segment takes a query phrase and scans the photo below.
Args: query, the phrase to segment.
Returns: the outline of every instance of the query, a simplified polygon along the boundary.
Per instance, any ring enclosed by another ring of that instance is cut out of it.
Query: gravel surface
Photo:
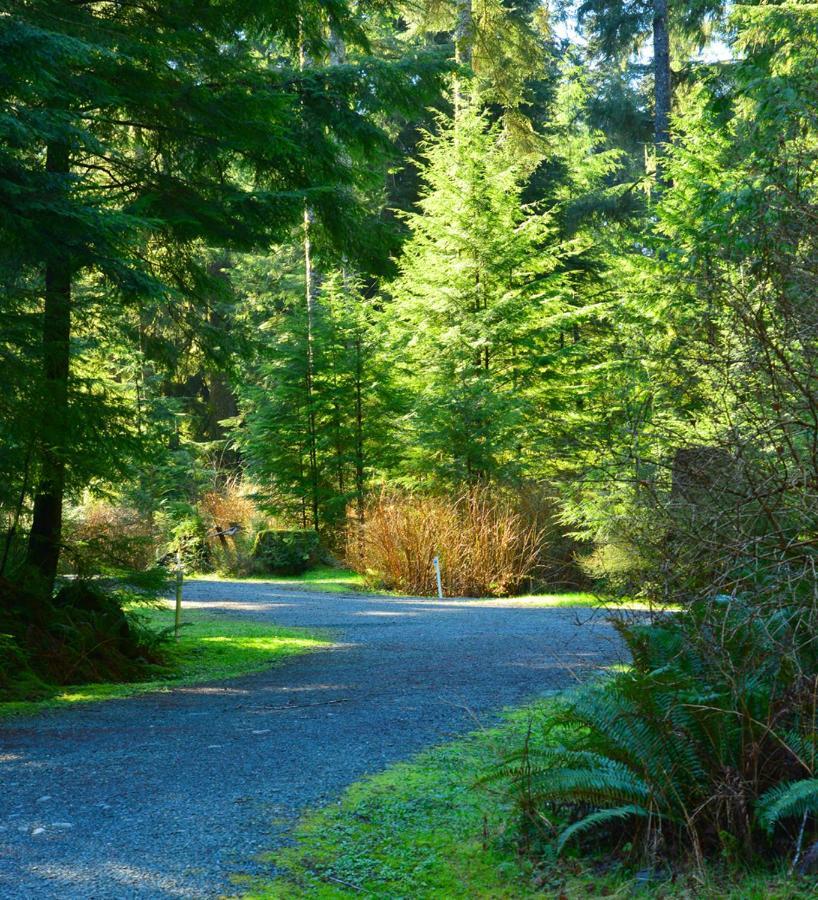
[[[207,898],[232,893],[229,876],[270,871],[257,855],[282,843],[301,810],[333,799],[352,781],[491,720],[501,708],[574,683],[590,669],[619,658],[619,649],[607,624],[589,610],[535,608],[524,602],[455,602],[319,593],[262,583],[192,582],[185,587],[187,605],[281,625],[332,628],[338,642],[332,649],[308,654],[254,676],[12,720],[0,726],[0,899]]]

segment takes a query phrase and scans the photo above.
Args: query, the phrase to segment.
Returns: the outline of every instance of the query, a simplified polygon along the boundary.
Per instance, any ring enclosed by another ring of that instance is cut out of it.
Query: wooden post
[[[178,642],[181,624],[182,602],[183,576],[183,572],[181,552],[177,549],[176,558],[176,576],[175,599],[175,638]]]

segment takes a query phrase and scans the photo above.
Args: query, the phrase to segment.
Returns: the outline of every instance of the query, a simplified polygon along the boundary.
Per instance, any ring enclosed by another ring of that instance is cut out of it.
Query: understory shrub
[[[351,526],[348,539],[347,560],[358,572],[377,578],[385,587],[416,595],[435,595],[437,591],[433,559],[439,556],[445,594],[456,596],[503,596],[519,590],[535,573],[545,542],[546,530],[543,525],[526,517],[520,509],[519,499],[496,488],[480,485],[453,495],[424,495],[393,492],[384,492],[370,499],[364,511],[364,526]]]
[[[584,850],[600,846],[656,862],[724,858],[735,860],[789,853],[797,864],[818,837],[818,780],[816,776],[818,709],[818,614],[799,608],[761,608],[746,598],[723,598],[649,624],[617,624],[634,660],[631,668],[569,696],[549,721],[543,742],[529,741],[509,754],[484,780],[504,783],[524,820],[523,834],[530,838],[533,830],[560,849],[575,842]]]
[[[226,574],[241,576],[249,574],[254,569],[253,554],[256,534],[266,526],[265,518],[247,492],[243,483],[236,479],[231,479],[219,487],[204,493],[198,504],[198,511],[207,529],[207,542],[210,564],[216,571]]]
[[[320,537],[316,531],[304,529],[267,529],[259,532],[256,537],[252,555],[257,571],[280,575],[300,575],[318,562],[320,553]]]
[[[162,644],[165,636],[144,628],[137,615],[126,614],[122,607],[125,601],[133,598],[127,591],[105,588],[101,584],[75,580],[64,585],[53,598],[47,599],[5,579],[0,579],[0,700],[40,698],[52,693],[55,685],[79,684],[95,682],[142,680],[163,663]]]
[[[63,571],[82,576],[90,574],[112,574],[125,571],[146,569],[153,565],[156,554],[155,540],[152,528],[145,515],[134,509],[114,506],[101,502],[96,502],[74,510],[66,518],[63,531],[64,552],[62,556]]]

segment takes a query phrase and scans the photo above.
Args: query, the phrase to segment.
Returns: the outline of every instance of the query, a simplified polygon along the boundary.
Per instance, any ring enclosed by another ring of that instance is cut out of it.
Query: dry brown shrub
[[[222,531],[234,525],[238,525],[245,531],[249,529],[259,513],[253,501],[243,493],[241,487],[237,483],[230,482],[221,489],[209,491],[203,495],[199,503],[200,513],[209,526],[218,526]]]
[[[209,491],[203,495],[198,504],[199,512],[208,529],[208,540],[217,570],[231,574],[246,575],[252,570],[251,552],[254,533],[259,525],[264,524],[264,517],[248,493],[246,485],[237,479],[231,479],[219,488]],[[221,533],[237,529],[230,534]]]
[[[448,596],[503,596],[515,592],[534,574],[545,540],[546,528],[524,516],[517,498],[495,488],[480,485],[453,495],[422,495],[385,491],[368,499],[363,526],[350,525],[347,548],[347,560],[358,571],[375,578],[385,587],[416,595],[437,595],[433,558],[439,556],[444,592]]]
[[[147,517],[136,509],[110,505],[104,502],[95,502],[79,508],[66,518],[63,535],[65,550],[63,564],[72,572],[80,574],[96,574],[114,569],[145,570],[155,562],[156,550],[153,530]]]

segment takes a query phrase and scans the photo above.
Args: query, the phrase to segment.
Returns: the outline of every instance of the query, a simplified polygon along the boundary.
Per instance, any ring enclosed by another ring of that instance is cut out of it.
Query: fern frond
[[[777,823],[784,818],[795,817],[808,812],[818,812],[818,779],[805,779],[795,782],[776,786],[766,792],[759,800],[756,807],[756,814],[760,825],[770,833]]]
[[[560,834],[557,841],[557,852],[561,853],[566,843],[572,838],[588,830],[614,821],[627,819],[634,816],[647,817],[651,815],[650,810],[638,805],[631,804],[623,806],[600,810],[588,815],[564,829]]]

